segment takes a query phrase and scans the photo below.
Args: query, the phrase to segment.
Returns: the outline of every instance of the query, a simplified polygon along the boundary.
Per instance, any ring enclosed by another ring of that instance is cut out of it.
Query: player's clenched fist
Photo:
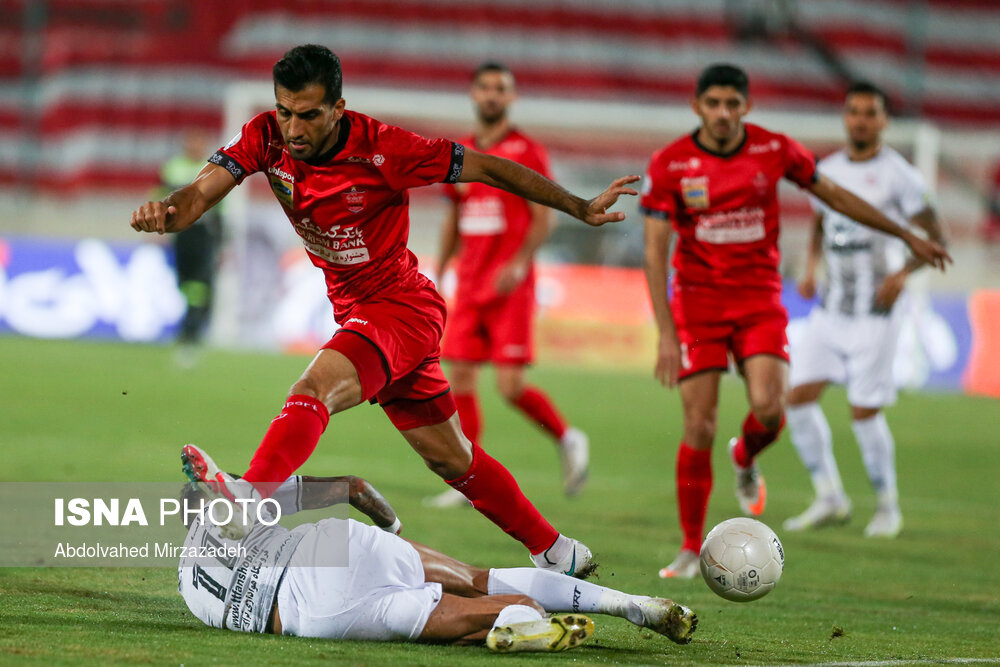
[[[171,220],[177,213],[177,208],[160,201],[149,201],[131,213],[131,226],[134,230],[144,232],[155,232],[161,234],[165,233],[170,225]]]

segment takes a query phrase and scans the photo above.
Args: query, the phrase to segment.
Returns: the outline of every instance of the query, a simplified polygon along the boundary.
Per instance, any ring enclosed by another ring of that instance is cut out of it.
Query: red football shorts
[[[451,361],[484,362],[488,361],[496,364],[527,364],[533,360],[533,321],[535,308],[534,289],[519,289],[505,297],[494,299],[484,303],[474,303],[468,300],[458,300],[449,313],[448,322],[442,347],[442,357]]]
[[[779,293],[757,290],[677,288],[671,299],[671,307],[681,345],[682,365],[679,376],[680,380],[703,371],[729,369],[729,352],[739,366],[748,357],[762,354],[776,357],[788,362],[789,349],[786,331],[788,320],[787,312],[781,302]]]
[[[438,293],[428,286],[413,292],[370,300],[354,307],[346,320],[323,348],[335,350],[346,356],[358,372],[364,399],[380,405],[397,429],[404,430],[444,422],[456,411],[448,382],[440,366],[439,342],[445,319],[445,305]]]

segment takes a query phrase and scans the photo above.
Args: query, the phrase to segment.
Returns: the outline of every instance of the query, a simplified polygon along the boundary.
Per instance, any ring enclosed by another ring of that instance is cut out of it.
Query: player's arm
[[[823,223],[824,216],[822,212],[817,211],[814,216],[813,225],[810,231],[810,235],[807,249],[806,266],[802,277],[798,284],[798,290],[801,296],[806,299],[811,299],[815,296],[816,288],[816,272],[822,255]]]
[[[349,492],[348,501],[351,506],[367,516],[380,528],[398,534],[401,528],[398,518],[393,508],[380,492],[364,479],[356,476],[321,477],[303,476],[301,505],[302,509],[320,509],[344,502],[342,491],[344,482],[348,485]]]
[[[479,182],[502,189],[529,200],[567,213],[591,226],[599,226],[609,222],[617,222],[626,219],[623,212],[606,212],[622,195],[638,195],[635,190],[626,186],[640,179],[634,175],[617,178],[604,192],[589,200],[583,200],[537,172],[513,161],[466,149],[461,175],[457,179],[461,182]]]
[[[440,289],[445,271],[450,260],[457,252],[459,245],[459,216],[460,208],[458,202],[451,202],[442,227],[436,273],[436,281],[439,289]]]
[[[132,212],[130,225],[137,231],[162,233],[183,231],[192,225],[207,211],[219,202],[236,184],[235,178],[224,168],[213,164],[207,164],[199,173],[192,183],[172,192],[159,201],[149,201]]]
[[[937,242],[923,239],[897,224],[866,202],[847,190],[839,186],[823,175],[819,175],[818,180],[808,189],[816,196],[833,209],[864,225],[902,239],[908,245],[915,256],[943,271],[947,263],[953,261],[946,249]]]
[[[667,290],[670,243],[672,229],[670,221],[646,215],[644,227],[644,270],[654,316],[659,334],[657,357],[654,374],[657,380],[664,386],[674,387],[677,383],[681,364],[681,350],[674,320],[669,306]]]
[[[875,306],[882,311],[889,311],[904,288],[906,279],[914,272],[927,263],[921,258],[915,255],[908,260],[901,270],[886,277],[878,289],[875,296]],[[943,247],[948,245],[935,210],[932,206],[927,206],[910,219],[911,224],[921,228],[931,240]]]
[[[495,286],[498,293],[505,294],[512,292],[526,277],[534,258],[535,253],[551,234],[554,216],[552,210],[545,206],[531,202],[529,206],[531,218],[529,228],[523,243],[513,257],[498,271]]]

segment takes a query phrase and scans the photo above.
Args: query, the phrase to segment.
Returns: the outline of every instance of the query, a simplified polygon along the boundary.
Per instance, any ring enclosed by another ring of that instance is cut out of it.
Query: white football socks
[[[642,625],[642,611],[633,603],[642,596],[634,596],[554,572],[533,568],[496,568],[490,570],[488,582],[488,595],[504,595],[521,594],[532,598],[542,605],[547,612],[601,613],[628,619],[634,623]]]
[[[879,413],[872,417],[864,420],[853,420],[852,428],[862,453],[862,458],[872,485],[877,495],[879,505],[883,507],[896,508],[898,503],[897,479],[895,465],[895,448],[894,441],[883,412]]]
[[[526,622],[543,619],[542,615],[534,608],[529,606],[516,604],[504,607],[497,616],[494,622],[494,627],[504,626],[514,623]]]
[[[809,471],[817,498],[844,498],[845,494],[837,465],[833,454],[832,437],[830,426],[818,402],[786,407],[786,418],[791,438],[802,462]]]

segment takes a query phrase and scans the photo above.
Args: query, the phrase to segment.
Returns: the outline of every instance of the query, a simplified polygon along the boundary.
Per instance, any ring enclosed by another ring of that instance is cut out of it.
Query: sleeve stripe
[[[452,142],[451,160],[444,183],[457,183],[462,173],[464,163],[465,147],[457,142]]]
[[[639,206],[640,213],[644,215],[666,221],[668,221],[672,218],[668,212],[658,210],[643,206]]]
[[[238,183],[247,175],[248,171],[235,159],[221,150],[217,150],[208,160],[207,162],[221,166],[229,172]]]

